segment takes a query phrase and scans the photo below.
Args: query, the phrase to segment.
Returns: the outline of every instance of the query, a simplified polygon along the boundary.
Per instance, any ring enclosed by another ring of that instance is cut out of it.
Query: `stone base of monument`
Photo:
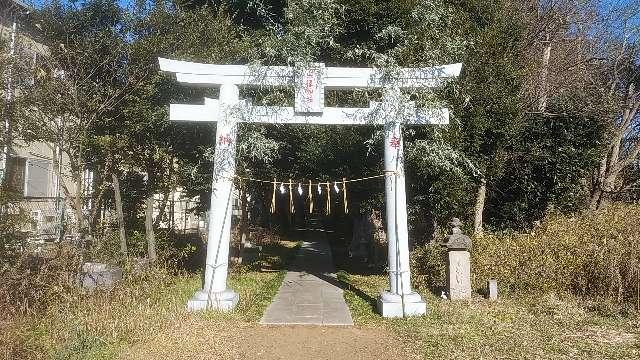
[[[378,312],[385,318],[392,318],[410,316],[418,316],[426,314],[426,303],[419,294],[414,292],[403,296],[397,294],[393,294],[389,292],[384,292],[378,297],[377,307]]]
[[[188,311],[197,311],[212,310],[229,311],[233,309],[237,304],[239,300],[239,295],[231,289],[224,290],[226,291],[215,293],[211,293],[201,290],[196,292],[192,298],[188,300],[187,307]]]
[[[448,255],[447,280],[447,293],[450,300],[456,300],[471,299],[470,253],[465,250],[449,250]]]

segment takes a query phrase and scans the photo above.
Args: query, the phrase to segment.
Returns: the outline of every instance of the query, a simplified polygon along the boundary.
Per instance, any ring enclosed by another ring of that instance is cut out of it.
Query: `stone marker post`
[[[487,293],[486,297],[490,300],[497,300],[498,296],[497,280],[493,279],[491,279],[487,281]]]
[[[468,236],[464,235],[460,229],[462,223],[458,218],[454,218],[450,224],[453,228],[452,235],[448,235],[443,245],[447,248],[448,252],[447,267],[447,295],[450,300],[467,299],[471,298],[470,254],[471,244],[471,240]]]

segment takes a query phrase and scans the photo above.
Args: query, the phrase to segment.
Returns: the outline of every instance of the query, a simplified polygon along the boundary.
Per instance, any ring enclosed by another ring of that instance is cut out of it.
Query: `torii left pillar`
[[[187,308],[192,311],[211,309],[230,310],[237,304],[239,297],[235,291],[227,288],[229,242],[231,227],[232,203],[233,178],[235,174],[236,161],[237,115],[238,111],[234,111],[239,99],[239,91],[238,86],[231,84],[224,84],[220,86],[219,107],[219,116],[217,120],[216,141],[210,211],[209,215],[206,263],[203,289],[196,292],[194,296],[188,301]]]

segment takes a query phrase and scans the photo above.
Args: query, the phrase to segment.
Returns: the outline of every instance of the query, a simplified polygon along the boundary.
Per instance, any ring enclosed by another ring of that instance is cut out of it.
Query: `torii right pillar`
[[[426,303],[419,294],[412,290],[410,280],[410,268],[407,219],[407,206],[405,186],[403,144],[403,140],[400,117],[402,111],[398,111],[398,104],[392,102],[400,97],[397,89],[395,95],[390,93],[385,100],[387,109],[396,109],[387,113],[385,125],[384,152],[387,238],[388,242],[388,265],[390,288],[379,296],[377,303],[378,312],[384,317],[398,317],[417,316],[426,314]]]

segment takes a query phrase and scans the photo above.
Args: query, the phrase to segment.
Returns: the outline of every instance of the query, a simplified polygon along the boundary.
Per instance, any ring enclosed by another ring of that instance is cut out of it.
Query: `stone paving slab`
[[[286,275],[278,292],[264,314],[260,323],[272,325],[353,325],[353,320],[343,297],[343,290],[337,286],[338,282],[335,275],[335,269],[331,255],[331,251],[324,232],[307,230],[307,241],[304,241],[296,258]]]

